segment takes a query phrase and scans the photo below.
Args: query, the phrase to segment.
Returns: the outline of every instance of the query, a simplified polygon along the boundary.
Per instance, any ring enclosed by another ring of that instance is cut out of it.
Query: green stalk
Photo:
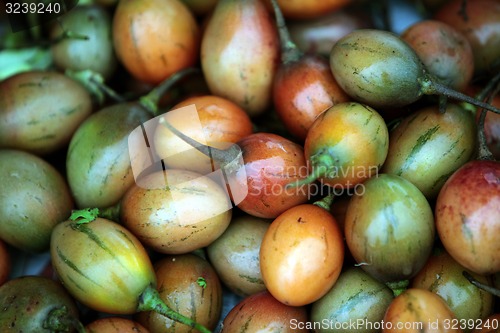
[[[43,323],[43,328],[55,332],[65,332],[69,331],[69,328],[72,327],[76,329],[78,333],[87,333],[83,325],[80,321],[69,314],[66,306],[62,306],[62,307],[51,310],[47,316],[46,320]]]
[[[497,297],[500,297],[500,290],[498,289],[482,283],[477,280],[469,273],[467,271],[463,271],[462,273],[465,278],[472,284],[477,287]]]
[[[209,329],[187,317],[180,314],[176,312],[165,304],[162,300],[157,290],[150,285],[141,295],[139,301],[138,310],[139,312],[146,311],[154,311],[172,320],[186,325],[197,330],[202,333],[212,333]]]
[[[334,193],[329,193],[328,195],[321,199],[313,203],[315,205],[324,209],[328,211],[330,211],[330,208],[333,202],[335,197]]]
[[[396,297],[403,293],[404,291],[408,289],[409,285],[409,280],[400,280],[402,281],[391,282],[387,282],[386,285],[388,287],[393,291],[393,295]]]
[[[500,109],[493,106],[491,104],[485,103],[469,96],[454,90],[432,79],[430,75],[425,75],[423,79],[419,79],[419,83],[421,87],[421,93],[428,95],[443,95],[449,98],[460,100],[469,103],[478,107],[483,108],[495,113],[500,113]]]
[[[298,61],[303,57],[303,53],[292,40],[292,39],[286,25],[283,15],[279,6],[276,0],[271,0],[271,4],[272,4],[275,15],[278,31],[280,39],[281,51],[281,59],[283,64],[285,65],[289,63]]]
[[[291,188],[298,187],[309,184],[315,181],[319,178],[328,175],[337,171],[336,160],[329,154],[322,152],[320,152],[310,157],[312,168],[311,173],[305,178],[294,183],[290,183],[286,185],[286,188]]]
[[[139,103],[154,116],[157,116],[159,113],[158,105],[161,98],[171,87],[187,75],[197,73],[199,72],[199,68],[189,67],[173,74],[166,79],[150,92],[144,96],[139,99]]]

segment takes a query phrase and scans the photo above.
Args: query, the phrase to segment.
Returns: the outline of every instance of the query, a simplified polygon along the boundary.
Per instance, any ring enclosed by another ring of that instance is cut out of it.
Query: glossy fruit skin
[[[500,271],[500,244],[497,239],[500,232],[500,163],[495,161],[481,160],[475,160],[466,164],[456,171],[445,183],[438,196],[435,209],[436,226],[439,237],[448,253],[459,263],[471,271],[483,275],[493,274]]]
[[[383,333],[398,332],[412,333],[422,332],[422,327],[424,332],[434,333],[461,332],[459,325],[453,325],[456,318],[441,297],[427,290],[421,289],[410,288],[394,299],[389,306],[383,319],[386,324],[382,331]],[[398,323],[404,324],[403,328],[398,328]]]
[[[53,230],[50,249],[52,264],[59,278],[71,295],[77,300],[93,310],[115,314],[134,314],[137,310],[140,296],[147,287],[156,285],[156,277],[147,252],[137,238],[129,231],[120,225],[109,220],[100,217],[89,223],[78,224],[74,221],[69,220],[59,224]]]
[[[448,103],[445,114],[440,113],[438,106],[431,106],[420,109],[404,118],[401,122],[390,134],[390,141],[388,155],[381,172],[399,175],[410,181],[429,199],[434,199],[449,176],[460,167],[470,160],[475,150],[476,142],[476,126],[473,118],[468,111],[457,105]]]
[[[0,150],[0,181],[2,185],[0,192],[0,236],[2,240],[11,245],[26,252],[36,253],[48,250],[52,230],[57,224],[68,218],[73,207],[73,201],[67,183],[59,171],[46,161],[35,155],[23,151],[11,150]]]
[[[164,171],[156,171],[146,176],[128,190],[121,201],[120,220],[142,243],[160,253],[173,254],[184,254],[207,246],[221,235],[227,228],[230,222],[232,214],[232,208],[228,193],[222,185],[222,179],[219,183],[207,176],[183,170],[168,169]]]
[[[466,17],[464,17],[462,7],[462,0],[452,0],[443,5],[432,17],[453,27],[464,34],[469,41],[471,45],[474,56],[474,67],[476,75],[483,74],[493,73],[499,68],[500,64],[498,60],[500,57],[500,23],[499,19],[500,15],[500,3],[495,0],[479,0],[471,1],[464,7]]]
[[[301,141],[305,140],[308,130],[318,115],[335,104],[349,101],[349,98],[336,82],[331,73],[329,65],[327,60],[321,56],[312,54],[305,56],[297,61],[282,65],[277,72],[273,84],[273,99],[275,108],[282,121],[289,132]]]
[[[365,272],[359,267],[351,267],[341,273],[335,285],[329,290],[327,294],[317,301],[313,303],[311,310],[311,322],[321,322],[327,320],[333,323],[346,323],[355,322],[360,319],[365,320],[370,323],[380,322],[384,315],[386,309],[389,305],[394,297],[392,291],[384,284],[374,279]],[[343,329],[337,329],[334,331],[340,333],[353,332],[360,332],[360,326],[353,330],[347,326]],[[335,324],[332,324],[331,327],[320,329],[316,332],[331,332]],[[370,333],[374,333],[379,330],[367,327],[361,332]]]
[[[261,274],[259,253],[262,241],[271,221],[265,219],[244,215],[233,219],[224,233],[216,240],[207,247],[207,254],[213,266],[224,285],[237,295],[245,297],[266,290],[266,287]]]
[[[117,62],[113,47],[113,42],[111,32],[111,18],[105,8],[99,5],[85,5],[78,6],[61,17],[61,24],[57,24],[51,29],[50,34],[53,40],[60,37],[63,33],[62,26],[66,31],[70,31],[87,37],[87,40],[73,39],[66,39],[52,45],[51,49],[53,60],[57,67],[63,70],[68,69],[78,71],[88,69],[100,74],[105,78],[110,78],[113,74],[116,68]]]
[[[193,254],[185,254],[173,256],[165,256],[154,264],[157,281],[157,285],[161,298],[168,306],[187,317],[192,319],[210,329],[214,329],[220,317],[222,309],[222,287],[218,277],[212,266],[205,260]],[[192,328],[186,325],[175,322],[155,312],[142,312],[137,315],[137,320],[152,332],[161,333],[185,333],[192,332]],[[206,283],[206,287],[200,286],[197,280],[201,277]]]
[[[39,155],[53,152],[66,146],[78,127],[92,112],[92,103],[90,95],[82,85],[61,73],[50,71],[28,71],[9,77],[0,83],[0,147],[24,150]]]
[[[336,104],[318,116],[309,131],[304,144],[304,153],[309,162],[310,169],[315,167],[313,160],[315,156],[328,155],[333,158],[337,171],[330,175],[326,175],[319,178],[323,184],[343,190],[351,188],[376,174],[386,159],[389,146],[389,135],[387,127],[383,119],[375,110],[368,106],[354,102]]]
[[[106,317],[97,319],[86,325],[85,328],[88,333],[150,333],[147,329],[138,323],[130,319],[122,317]]]
[[[424,20],[413,24],[402,33],[401,38],[407,42],[415,51],[429,72],[435,76],[440,82],[456,90],[463,91],[471,81],[474,73],[474,58],[472,49],[470,44],[466,37],[459,31],[447,24],[436,20]]]
[[[395,34],[387,31],[371,29],[361,29],[352,32],[342,38],[333,46],[330,55],[330,66],[335,79],[345,92],[355,100],[375,108],[401,107],[410,104],[418,100],[422,95],[417,78],[423,77],[424,71],[423,64],[411,47]]]
[[[307,175],[307,167],[302,146],[276,134],[268,133],[253,133],[237,143],[241,147],[246,177],[246,184],[242,184],[242,188],[246,185],[248,189],[248,193],[244,199],[237,204],[238,208],[253,216],[270,219],[275,218],[288,209],[297,205],[305,203],[309,197],[309,187],[305,185],[298,188],[288,188],[284,186],[302,179]]]
[[[312,204],[305,204],[290,208],[274,220],[269,227],[262,241],[260,252],[260,265],[262,277],[269,292],[282,303],[293,306],[300,306],[312,303],[322,297],[336,282],[342,267],[344,255],[344,245],[340,229],[332,215],[324,209]]]
[[[345,226],[345,234],[347,245],[356,261],[362,264],[361,267],[373,277],[383,282],[391,282],[411,278],[423,267],[429,256],[434,242],[435,231],[433,215],[430,205],[422,193],[410,182],[399,176],[387,174],[382,174],[365,181],[362,185],[364,191],[351,198],[346,215]]]
[[[137,103],[120,103],[105,108],[95,113],[84,122],[76,131],[70,142],[66,158],[66,169],[68,182],[78,207],[83,208],[91,207],[104,208],[115,204],[119,201],[126,191],[134,182],[134,176],[131,167],[131,158],[129,154],[128,138],[130,133],[137,127],[151,118],[150,114],[141,106]]]
[[[168,119],[173,126],[199,143],[222,149],[245,138],[253,132],[252,123],[246,112],[236,104],[222,97],[210,95],[194,96],[186,99],[172,107],[171,111],[179,112],[181,108],[186,108],[186,111],[191,111],[190,107],[195,106],[198,118],[194,121],[187,121],[180,112],[177,118],[169,117]],[[205,174],[212,172],[212,159],[198,151],[185,142],[160,123],[156,128],[154,135],[154,147],[157,154],[162,158],[165,165],[171,169],[182,169]]]
[[[300,333],[305,333],[310,331],[299,327],[299,324],[304,324],[308,320],[306,308],[301,306],[297,307],[286,305],[275,299],[267,290],[247,297],[234,306],[224,319],[221,333],[239,333],[244,326],[248,332],[268,331],[277,330],[283,333],[289,333],[293,332]]]
[[[279,60],[279,39],[274,19],[263,2],[259,0],[240,1],[236,0],[219,0],[219,1],[205,30],[201,45],[201,66],[211,93],[226,98],[234,102],[244,109],[251,116],[256,116],[263,113],[270,106],[272,99],[272,83]]]
[[[480,289],[473,285],[463,276],[462,272],[467,270],[459,264],[444,250],[430,256],[426,264],[412,280],[411,287],[414,288],[426,289],[440,296],[445,300],[457,319],[469,322],[477,322],[485,318],[490,315],[493,309],[493,296],[487,292]],[[474,278],[484,284],[491,285],[490,278],[468,271]]]
[[[311,0],[278,0],[278,3],[285,17],[291,19],[295,19],[299,20],[304,19],[312,19],[317,18],[330,12],[333,12],[342,8],[353,2],[352,0],[327,0],[323,1]]]
[[[186,5],[179,0],[125,0],[119,2],[113,16],[113,35],[114,47],[118,58],[132,76],[144,82],[156,84],[182,69],[195,65],[198,59],[200,38],[198,26],[194,17]]]
[[[55,331],[43,328],[43,324],[52,310],[66,308],[67,312],[67,318],[78,319],[78,308],[74,301],[62,285],[58,282],[48,278],[37,276],[22,276],[10,280],[0,287],[0,301],[1,307],[0,326],[3,332],[31,332],[50,333]],[[67,332],[74,332],[71,326]]]

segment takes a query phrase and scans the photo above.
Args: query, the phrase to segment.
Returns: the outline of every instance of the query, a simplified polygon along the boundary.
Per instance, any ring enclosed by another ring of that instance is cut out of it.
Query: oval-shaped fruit
[[[233,0],[219,0],[204,33],[201,46],[201,65],[208,85],[212,93],[226,98],[234,102],[244,109],[251,116],[255,116],[264,112],[271,105],[272,91],[272,83],[279,59],[279,42],[275,23],[264,3],[259,0],[249,0],[245,1]]]
[[[66,146],[78,127],[92,112],[92,102],[89,94],[82,85],[61,73],[48,71],[28,71],[9,77],[0,83],[0,148],[10,148],[23,150],[38,154],[45,154],[53,152]]]
[[[349,97],[339,86],[333,77],[328,62],[328,60],[318,55],[311,54],[304,56],[300,59],[294,62],[286,63],[278,69],[273,84],[273,99],[275,108],[277,113],[290,133],[302,141],[306,138],[309,129],[319,114],[336,104],[349,101]]]
[[[460,264],[473,272],[483,275],[489,275],[500,271],[500,243],[497,238],[500,233],[500,163],[495,161],[476,160],[467,163],[455,172],[447,181],[442,188],[438,196],[435,209],[436,226],[439,237],[448,253]]]
[[[413,277],[425,264],[430,254],[434,241],[435,231],[433,214],[430,205],[425,197],[416,186],[403,178],[395,175],[383,174],[368,180],[361,185],[363,190],[351,198],[346,215],[345,224],[345,235],[347,244],[353,256],[363,269],[378,280],[385,282],[393,282]]]
[[[375,326],[370,327],[369,325],[381,321],[387,308],[393,299],[393,293],[386,285],[374,279],[365,272],[360,267],[354,267],[342,272],[334,286],[329,290],[327,294],[317,301],[313,303],[311,310],[311,321],[315,323],[329,323],[316,331],[319,332],[332,332],[333,328],[339,328],[334,331],[339,333],[356,332],[375,333],[379,331]],[[363,320],[366,324],[365,328],[359,324],[352,328],[351,323],[361,323]]]
[[[78,308],[74,301],[62,285],[58,282],[48,278],[37,276],[23,276],[12,279],[0,287],[0,327],[2,332],[37,332],[41,333],[64,332],[76,332],[75,327],[70,323],[78,321]],[[52,326],[58,321],[60,322],[60,327]]]
[[[112,29],[114,45],[118,58],[132,76],[147,83],[157,84],[180,70],[194,65],[198,61],[200,39],[198,25],[193,15],[184,3],[179,0],[124,0],[119,2],[113,17],[113,25]]]
[[[259,253],[262,241],[271,221],[260,218],[245,215],[233,219],[227,229],[220,237],[207,247],[207,254],[209,259],[221,280],[231,291],[240,296],[248,296],[266,290],[266,287],[261,276]]]
[[[375,175],[386,159],[389,145],[389,133],[386,125],[379,113],[370,107],[356,102],[338,103],[319,115],[309,130],[304,146],[305,155],[312,173],[318,172],[320,181],[324,184],[339,190],[349,189]]]
[[[445,113],[440,112],[438,106],[430,106],[419,110],[405,117],[401,122],[390,134],[389,151],[381,172],[395,174],[412,182],[427,198],[432,199],[436,197],[444,183],[452,173],[471,159],[476,147],[476,128],[474,120],[470,113],[459,106],[454,104],[448,104]]]
[[[94,310],[115,314],[134,314],[138,309],[140,296],[147,288],[156,286],[156,279],[153,267],[146,251],[137,238],[121,225],[102,218],[98,218],[90,222],[73,221],[69,220],[59,224],[53,230],[50,247],[52,264],[59,278],[73,297],[83,304]]]
[[[62,37],[64,32],[70,32],[87,39],[75,38],[64,38],[51,46],[51,50],[54,63],[57,67],[63,70],[91,70],[102,75],[105,78],[109,78],[114,73],[117,63],[114,51],[111,30],[111,17],[103,6],[97,5],[81,5],[74,8],[61,17],[59,24],[55,24],[50,33],[52,39],[55,40]]]
[[[73,207],[73,203],[69,189],[63,176],[49,163],[37,156],[26,152],[14,150],[0,150],[0,200],[0,238],[9,244],[24,251],[31,252],[41,252],[48,249],[52,230],[56,224],[68,218]]]
[[[168,169],[147,175],[129,189],[122,199],[120,217],[121,222],[147,246],[161,253],[176,254],[187,253],[209,245],[225,231],[229,224],[232,214],[232,208],[229,195],[221,185],[222,181],[188,171],[182,170]]]
[[[475,74],[493,74],[500,66],[500,3],[495,0],[477,0],[471,1],[465,4],[460,0],[449,0],[434,14],[433,18],[443,22],[453,27],[464,34],[471,45],[474,56],[474,62]]]
[[[444,250],[435,254],[431,255],[426,264],[412,280],[411,287],[416,288],[426,289],[442,297],[446,302],[455,315],[457,319],[466,322],[478,322],[490,315],[493,309],[493,296],[487,292],[471,284],[463,275],[463,272],[468,270],[459,264]],[[484,284],[491,285],[488,277],[479,275],[469,271],[468,273],[472,275],[475,279]]]
[[[282,303],[294,306],[300,306],[312,303],[326,294],[336,281],[341,271],[344,255],[344,245],[340,229],[332,215],[328,211],[313,204],[305,204],[290,208],[275,219],[269,227],[262,241],[260,252],[260,265],[262,277],[269,292]]]
[[[474,58],[472,49],[470,43],[462,33],[449,25],[440,21],[434,20],[423,20],[412,25],[402,33],[401,38],[407,42],[415,51],[424,64],[426,69],[442,83],[456,90],[463,91],[470,82],[474,73]]]
[[[203,325],[209,329],[214,329],[220,318],[222,307],[222,288],[218,276],[210,264],[205,260],[193,254],[185,254],[174,256],[166,256],[154,264],[158,290],[163,301],[170,307],[179,313]],[[173,321],[155,312],[148,311],[139,313],[136,319],[153,333],[189,333],[193,331],[191,327]]]
[[[347,94],[357,101],[368,104],[372,107],[398,107],[410,104],[418,100],[422,95],[418,81],[424,75],[424,66],[412,48],[399,37],[393,33],[387,31],[371,29],[360,29],[352,32],[340,39],[333,47],[330,54],[330,66],[335,79]]]
[[[441,297],[427,290],[411,288],[407,290],[392,301],[387,310],[383,319],[385,324],[382,330],[383,333],[401,332],[408,333],[429,332],[436,333],[461,332],[460,325],[454,324],[457,319]]]
[[[78,207],[83,208],[92,207],[103,208],[116,204],[130,187],[134,183],[134,179],[129,152],[129,135],[136,128],[151,118],[150,114],[141,106],[137,103],[119,103],[105,108],[93,114],[78,128],[71,140],[66,157],[66,169],[68,182]]]
[[[297,205],[305,203],[309,197],[309,186],[303,186],[296,188],[286,188],[287,184],[296,182],[304,179],[307,173],[307,166],[302,146],[279,135],[268,133],[253,133],[237,143],[242,151],[242,156],[246,175],[245,184],[240,184],[241,188],[247,188],[248,192],[242,201],[237,204],[238,208],[253,216],[264,218],[275,218],[288,209]]]
[[[299,306],[295,307],[284,304],[275,299],[267,290],[247,297],[234,306],[223,321],[221,333],[240,333],[242,328],[248,332],[269,331],[277,331],[281,333],[305,333],[310,331],[305,326],[308,320],[307,311],[305,307]]]

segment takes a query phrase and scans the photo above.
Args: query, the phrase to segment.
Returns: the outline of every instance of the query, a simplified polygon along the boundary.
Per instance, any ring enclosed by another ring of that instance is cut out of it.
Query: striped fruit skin
[[[468,112],[458,105],[448,104],[445,114],[439,112],[438,106],[426,107],[408,116],[390,133],[389,150],[388,155],[381,172],[395,174],[408,180],[418,187],[429,200],[435,198],[450,175],[469,160],[474,152],[476,140],[476,126],[473,118]]]
[[[310,161],[309,168],[314,170],[314,157],[323,155],[331,157],[337,170],[329,175],[325,175],[319,179],[323,184],[340,189],[346,189],[351,188],[358,184],[375,175],[383,164],[387,156],[389,144],[389,135],[387,127],[383,119],[378,112],[369,106],[354,102],[347,102],[337,104],[320,114],[310,128],[304,146],[305,157]]]
[[[57,225],[53,231],[51,241],[51,250],[52,263],[62,283],[75,299],[92,309],[103,312],[117,314],[134,314],[137,310],[138,302],[142,292],[149,286],[156,287],[156,279],[152,265],[146,251],[138,239],[122,226],[103,218],[98,218],[91,222],[79,225],[73,221],[66,221]]]
[[[433,214],[429,203],[420,191],[410,182],[399,176],[387,174],[382,174],[363,183],[362,190],[350,199],[345,219],[345,237],[347,245],[357,263],[364,263],[361,267],[373,277],[383,282],[392,282],[412,278],[424,266],[430,254],[435,238],[435,230]]]
[[[403,332],[401,333],[434,332],[444,333],[453,332],[461,332],[459,325],[452,324],[456,318],[443,299],[439,296],[427,290],[423,289],[410,288],[393,300],[389,306],[383,319],[384,325],[381,333]]]
[[[188,317],[210,329],[214,329],[219,321],[222,310],[222,286],[216,272],[208,261],[194,254],[183,254],[172,256],[166,256],[154,264],[160,296],[165,303],[174,310]],[[194,330],[186,325],[172,321],[164,316],[153,311],[146,311],[138,314],[137,321],[153,333],[189,333]],[[204,287],[197,280],[201,277],[205,283]]]
[[[445,250],[432,255],[422,269],[412,280],[411,286],[414,288],[426,289],[442,297],[459,320],[465,320],[469,323],[473,322],[478,323],[492,313],[494,300],[493,295],[471,284],[461,273],[467,269],[452,258]],[[478,274],[468,271],[475,279],[486,285],[493,285],[488,276]]]
[[[326,320],[342,323],[346,323],[355,322],[362,318],[368,322],[373,323],[381,321],[387,308],[393,299],[393,292],[383,283],[374,279],[359,267],[350,267],[341,273],[337,281],[327,294],[313,304],[311,310],[311,322],[322,322]],[[347,327],[343,329],[335,330],[339,333],[347,333],[360,332],[362,327],[351,328]],[[364,333],[378,333],[377,328],[366,325],[362,331]],[[328,327],[321,328],[316,332],[332,332]]]

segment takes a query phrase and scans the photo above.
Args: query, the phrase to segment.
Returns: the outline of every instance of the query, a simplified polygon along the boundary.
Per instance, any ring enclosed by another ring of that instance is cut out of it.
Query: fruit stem
[[[180,314],[169,307],[163,302],[158,292],[155,288],[150,285],[146,289],[140,296],[139,301],[138,310],[139,312],[146,311],[154,311],[172,320],[186,325],[197,330],[202,333],[212,333],[209,329],[189,318]]]
[[[331,155],[323,152],[320,152],[311,156],[310,159],[312,167],[311,173],[305,178],[294,183],[290,183],[286,185],[286,188],[298,187],[309,184],[315,181],[319,178],[337,171],[336,161]],[[333,176],[327,176],[330,178],[334,178]]]
[[[107,207],[103,209],[100,209],[99,216],[99,217],[107,219],[115,222],[119,222],[120,218],[121,202],[118,202],[118,203],[112,206]]]
[[[285,22],[282,12],[276,0],[271,0],[271,4],[272,4],[275,15],[280,41],[281,49],[281,59],[283,64],[285,65],[289,63],[299,61],[303,56],[303,52],[298,49],[297,45],[293,41],[287,28]]]
[[[330,208],[333,202],[335,197],[334,193],[329,193],[328,195],[321,199],[313,203],[315,205],[324,209],[328,211],[330,211]]]
[[[148,111],[154,116],[157,116],[159,111],[158,106],[160,100],[163,95],[175,84],[186,76],[190,74],[198,73],[200,69],[192,67],[188,67],[173,74],[167,78],[156,87],[147,94],[139,99],[139,103]]]
[[[66,306],[62,306],[62,307],[51,310],[47,316],[46,320],[43,323],[43,328],[52,332],[68,332],[70,327],[74,327],[78,333],[87,333],[83,325],[80,321],[69,314]]]
[[[480,282],[474,278],[471,274],[466,271],[461,272],[465,278],[472,284],[477,287],[497,297],[500,297],[500,290],[491,286],[489,286]]]
[[[166,117],[162,117],[158,122],[164,126],[185,142],[203,154],[217,162],[219,166],[224,166],[228,165],[236,159],[240,153],[240,151],[236,145],[232,145],[228,150],[222,150],[217,148],[202,144],[195,140],[189,137],[180,131],[167,121]]]
[[[105,84],[102,75],[91,70],[74,71],[69,69],[65,71],[65,75],[81,83],[100,104],[104,104],[104,97],[103,92],[109,97],[116,102],[120,103],[125,101],[125,99],[112,89]]]
[[[418,79],[419,83],[421,87],[421,93],[428,95],[443,95],[450,98],[459,100],[467,102],[481,108],[484,108],[492,112],[500,114],[500,109],[497,108],[487,103],[485,103],[469,96],[454,90],[434,80],[428,75],[424,75],[424,77]]]
[[[99,209],[97,208],[84,208],[86,209],[74,210],[73,210],[69,219],[72,221],[76,221],[77,226],[78,225],[92,222],[93,221],[98,217],[99,217]]]
[[[481,109],[481,111],[478,123],[478,134],[477,132],[478,140],[478,146],[479,144],[478,153],[478,159],[481,160],[494,160],[494,156],[493,155],[487,146],[486,138],[485,133],[485,119],[487,114],[487,110],[483,109]]]
[[[386,282],[386,286],[390,288],[392,290],[395,297],[399,296],[401,294],[408,288],[409,284],[409,280],[400,280],[402,281],[390,282]]]

